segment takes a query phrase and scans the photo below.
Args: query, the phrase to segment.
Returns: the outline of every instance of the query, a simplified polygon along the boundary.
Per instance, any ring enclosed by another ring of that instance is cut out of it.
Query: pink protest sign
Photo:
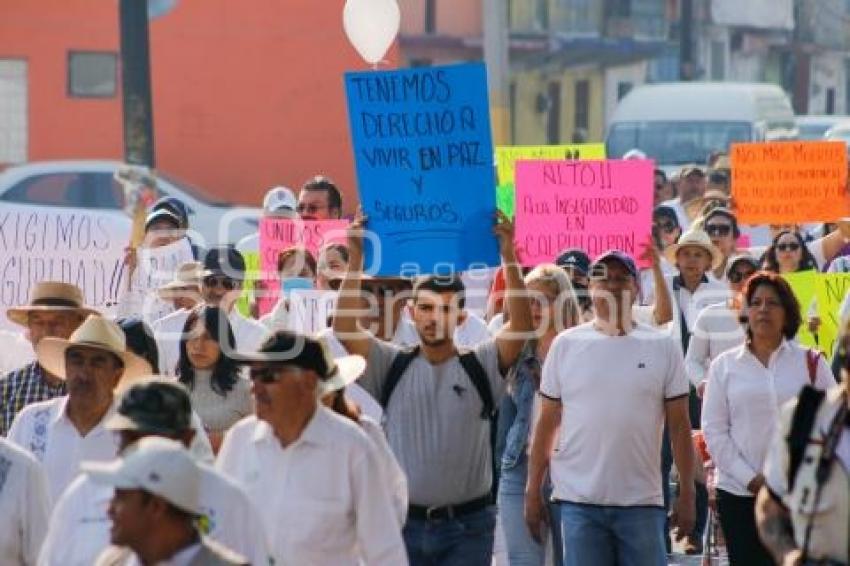
[[[260,314],[264,314],[271,310],[278,301],[280,289],[280,281],[278,269],[278,259],[281,251],[293,246],[305,247],[318,261],[318,253],[326,243],[345,243],[349,220],[331,220],[313,221],[273,218],[261,218],[259,227],[260,245],[260,261],[262,286],[266,289],[258,289],[257,298]]]
[[[651,222],[653,203],[653,162],[648,160],[604,160],[600,161],[520,161],[516,167],[516,241],[523,265],[530,266],[553,261],[562,249],[569,248],[581,248],[593,259],[612,248],[631,254],[640,267],[649,267],[638,259],[651,233]]]

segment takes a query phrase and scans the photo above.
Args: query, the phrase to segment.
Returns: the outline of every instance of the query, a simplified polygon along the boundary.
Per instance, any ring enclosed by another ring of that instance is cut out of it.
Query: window
[[[633,82],[619,81],[617,87],[617,100],[620,101],[632,90],[633,86]]]
[[[539,30],[548,30],[550,25],[549,0],[536,0],[536,22]]]
[[[425,0],[424,32],[428,34],[432,34],[436,32],[436,4],[437,0]]]
[[[582,129],[589,130],[589,98],[590,85],[588,80],[578,80],[575,84],[574,130]]]
[[[2,195],[2,201],[40,205],[101,209],[118,209],[123,207],[124,198],[123,190],[110,173],[76,172],[55,172],[35,175],[18,182]]]
[[[711,59],[710,63],[711,67],[710,75],[712,80],[721,81],[725,79],[725,42],[716,40],[712,40],[710,44]]]
[[[561,86],[560,82],[550,82],[548,86],[548,99],[547,134],[547,144],[556,144],[560,143],[561,99]]]
[[[827,88],[826,91],[826,102],[825,113],[829,115],[834,115],[836,112],[835,104],[836,100],[836,88]]]
[[[68,93],[70,97],[93,98],[105,98],[114,97],[117,92],[117,54],[109,52],[93,52],[71,51],[68,57]]]

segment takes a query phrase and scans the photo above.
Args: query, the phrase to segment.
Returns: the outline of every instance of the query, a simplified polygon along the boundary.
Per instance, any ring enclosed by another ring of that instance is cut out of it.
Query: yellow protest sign
[[[850,273],[829,273],[827,274],[819,274],[815,282],[815,290],[817,299],[818,313],[821,322],[818,334],[820,348],[829,356],[834,352],[834,347],[840,331],[839,308],[850,287]]]
[[[800,311],[802,319],[802,323],[797,335],[797,339],[799,343],[806,346],[819,348],[820,336],[816,339],[814,335],[808,330],[808,313],[812,301],[816,296],[816,286],[819,273],[813,270],[783,274],[782,276],[790,285],[800,305]]]
[[[804,142],[770,142],[733,144],[731,152],[732,178],[732,194],[735,204],[738,221],[743,224],[777,224],[833,221],[850,213],[850,205],[846,192],[847,176],[848,172],[846,146],[843,142],[829,141],[808,141]]]
[[[515,165],[518,160],[602,160],[606,158],[605,145],[597,142],[592,144],[552,145],[544,146],[496,146],[496,164],[498,181],[497,194],[497,206],[508,216],[513,218],[515,207]]]

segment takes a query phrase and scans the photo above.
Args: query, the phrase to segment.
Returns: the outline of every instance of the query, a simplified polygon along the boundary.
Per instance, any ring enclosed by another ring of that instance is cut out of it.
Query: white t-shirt
[[[112,487],[96,483],[86,474],[81,474],[72,483],[57,502],[50,520],[48,532],[39,556],[39,566],[91,566],[103,550],[109,546],[111,522],[106,513],[114,492]],[[200,523],[203,533],[231,550],[248,558],[252,564],[269,564],[268,542],[264,526],[256,509],[242,489],[234,482],[207,465],[200,464],[201,475],[200,486],[200,504],[203,514]]]
[[[685,357],[685,366],[687,375],[692,384],[696,387],[705,379],[708,368],[712,361],[725,351],[739,346],[744,343],[746,337],[744,328],[739,321],[739,313],[729,307],[727,303],[717,303],[704,308],[697,317],[692,330],[688,351]]]
[[[562,416],[559,443],[550,465],[554,488],[553,498],[569,502],[616,506],[663,506],[660,459],[662,433],[665,417],[665,402],[689,394],[680,350],[667,335],[640,323],[626,336],[608,336],[597,330],[592,322],[564,331],[553,341],[544,364],[540,390],[543,395],[561,402]]]
[[[48,485],[43,469],[31,454],[0,437],[0,563],[12,565],[34,565],[46,531],[49,514]]]

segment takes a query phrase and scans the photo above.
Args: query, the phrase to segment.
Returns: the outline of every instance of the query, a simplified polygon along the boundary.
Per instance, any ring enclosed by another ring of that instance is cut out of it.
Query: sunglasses
[[[220,286],[227,290],[232,290],[236,287],[236,282],[232,279],[226,276],[208,276],[203,278],[203,282],[204,286],[212,288]]]
[[[752,270],[734,270],[729,273],[728,278],[731,283],[737,284],[749,278],[756,271]]]
[[[678,226],[672,223],[658,223],[654,226],[659,230],[666,233],[671,233],[675,231],[678,227]]]
[[[776,245],[776,250],[781,252],[792,251],[796,251],[800,249],[800,244],[795,242],[790,243],[784,243]]]
[[[296,374],[301,372],[301,368],[294,366],[280,366],[272,367],[266,366],[264,367],[251,367],[249,373],[251,381],[258,381],[264,384],[272,384],[280,382],[283,378],[284,373]]]
[[[728,224],[706,224],[705,229],[706,233],[710,236],[723,236],[721,237],[729,236],[732,232],[732,225]]]

